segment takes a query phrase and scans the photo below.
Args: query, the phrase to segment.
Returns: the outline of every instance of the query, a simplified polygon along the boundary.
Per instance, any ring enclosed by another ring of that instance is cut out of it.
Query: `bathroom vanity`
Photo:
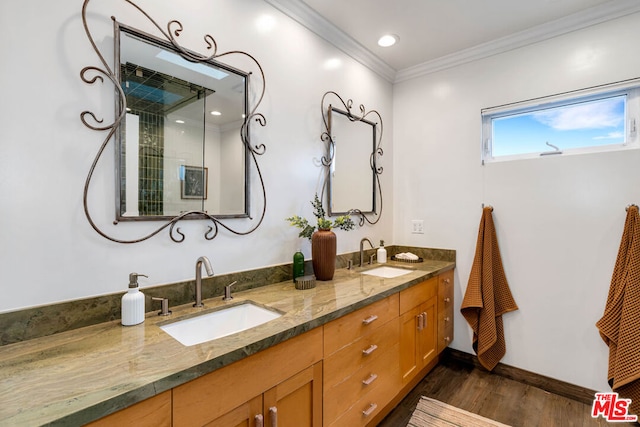
[[[150,312],[141,326],[125,327],[112,322],[0,347],[0,376],[5,387],[0,393],[0,424],[39,425],[152,425],[156,426],[209,425],[306,425],[313,426],[374,425],[399,402],[438,361],[438,356],[453,338],[453,273],[456,262],[426,260],[415,264],[388,263],[409,270],[405,275],[389,278],[362,274],[362,269],[338,269],[332,281],[318,282],[316,288],[300,291],[289,281],[235,293],[233,301],[223,301],[219,298],[205,300],[205,307],[197,309],[187,305],[174,308],[169,320]],[[245,331],[193,346],[183,346],[159,327],[199,312],[204,313],[248,301],[282,313],[281,317]]]

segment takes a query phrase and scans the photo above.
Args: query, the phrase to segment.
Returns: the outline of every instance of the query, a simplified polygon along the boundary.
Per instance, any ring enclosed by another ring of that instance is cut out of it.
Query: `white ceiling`
[[[636,0],[398,0],[392,2],[387,0],[265,0],[391,81],[453,65],[463,61],[493,54],[628,14],[640,11],[640,1]],[[377,45],[378,38],[385,33],[392,33],[399,36],[400,42],[393,47],[382,48]]]

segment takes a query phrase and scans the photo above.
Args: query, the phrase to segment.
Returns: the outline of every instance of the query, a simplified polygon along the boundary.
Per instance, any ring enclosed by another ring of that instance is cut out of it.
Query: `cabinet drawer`
[[[145,426],[154,427],[171,427],[171,391],[165,391],[165,392],[133,405],[125,409],[102,418],[86,425],[85,427],[97,427],[124,426],[141,427]]]
[[[453,274],[453,270],[441,274],[439,277],[438,292],[438,311],[441,312],[448,309],[453,310],[454,282]]]
[[[329,323],[324,326],[324,353],[325,357],[329,356],[372,330],[377,329],[388,321],[398,316],[398,294],[395,294],[382,300],[344,316]]]
[[[419,305],[423,302],[438,294],[438,277],[434,277],[427,280],[402,291],[401,291],[399,296],[400,314],[402,314],[410,310]]]
[[[337,419],[330,424],[324,424],[333,427],[345,427],[364,426],[371,422],[380,411],[393,399],[400,387],[399,382],[399,374],[395,365],[394,367],[395,371],[391,376],[381,380],[377,387],[376,387],[357,401],[350,409]]]
[[[324,360],[324,385],[325,389],[343,381],[360,368],[371,363],[378,358],[384,353],[398,343],[399,337],[399,327],[398,318],[392,320],[329,357]]]
[[[381,384],[389,385],[393,384],[393,380],[398,378],[398,356],[399,348],[397,344],[371,363],[362,367],[353,373],[349,378],[342,382],[331,387],[325,387],[324,394],[324,415],[325,425],[329,424],[352,406],[357,401],[365,395],[373,390]]]
[[[438,353],[442,352],[453,340],[454,336],[453,319],[453,307],[449,308],[439,313],[438,318],[438,340],[437,349]]]

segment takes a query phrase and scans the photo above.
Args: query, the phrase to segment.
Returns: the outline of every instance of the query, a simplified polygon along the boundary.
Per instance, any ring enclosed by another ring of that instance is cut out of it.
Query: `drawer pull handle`
[[[277,407],[273,406],[274,407],[270,407],[269,410],[271,421],[271,426],[273,427],[277,427]]]
[[[256,427],[263,427],[264,425],[264,419],[262,414],[259,414],[254,417],[255,419],[255,423]]]
[[[373,322],[378,319],[378,316],[376,315],[371,315],[362,321],[362,322],[364,325],[368,325],[372,323]]]
[[[367,409],[363,411],[362,412],[365,417],[366,417],[370,416],[377,408],[377,404],[373,403]]]
[[[377,351],[378,346],[374,344],[373,343],[370,347],[364,350],[362,350],[363,355],[368,356],[374,352],[376,349]]]
[[[421,331],[427,326],[427,314],[426,312],[422,312],[422,313],[418,315],[418,330]]]
[[[369,385],[373,383],[378,377],[378,375],[374,373],[375,374],[372,374],[366,379],[362,381],[363,384],[368,386]]]

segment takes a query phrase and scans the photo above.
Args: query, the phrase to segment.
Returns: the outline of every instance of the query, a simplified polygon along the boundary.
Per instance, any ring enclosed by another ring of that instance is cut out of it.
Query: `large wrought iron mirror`
[[[329,215],[355,214],[360,216],[360,224],[368,223],[374,224],[379,220],[382,210],[382,193],[379,176],[382,172],[380,161],[383,151],[380,145],[383,131],[382,118],[376,110],[367,111],[361,104],[357,113],[353,111],[353,103],[351,99],[344,101],[336,92],[327,92],[322,98],[322,110],[325,129],[321,139],[327,143],[327,154],[322,163],[327,167],[326,192],[327,211]]]
[[[219,218],[248,216],[248,202],[246,189],[248,180],[247,149],[241,141],[241,129],[247,113],[247,89],[248,73],[211,61],[195,63],[186,60],[168,43],[115,22],[116,73],[126,99],[126,114],[116,135],[118,196],[116,209],[118,220],[141,219],[166,219],[190,211],[204,211]]]
[[[248,53],[234,50],[218,54],[216,40],[209,33],[203,37],[209,54],[202,54],[182,46],[177,40],[184,28],[180,21],[170,20],[164,28],[131,0],[123,1],[148,22],[153,34],[122,24],[113,17],[115,61],[107,61],[94,39],[87,18],[89,0],[83,0],[82,17],[86,34],[100,61],[100,66],[86,66],[80,73],[82,80],[89,84],[111,82],[116,94],[116,113],[113,123],[107,123],[91,111],[83,111],[80,119],[91,130],[108,132],[92,164],[85,183],[83,202],[85,214],[90,224],[101,236],[118,243],[134,243],[146,240],[168,227],[171,240],[181,243],[186,237],[175,224],[184,219],[205,219],[209,224],[203,236],[208,240],[216,238],[220,227],[236,235],[250,234],[261,225],[266,211],[266,191],[257,159],[267,148],[262,144],[250,142],[249,131],[252,124],[266,125],[265,117],[256,111],[265,93],[264,73],[258,61]],[[163,224],[148,234],[131,239],[117,238],[94,220],[88,206],[90,183],[100,159],[110,141],[115,141],[116,155],[116,219],[114,225],[125,220],[164,220]],[[245,217],[249,223],[237,223],[233,228],[223,220]],[[251,69],[246,71],[232,65],[234,58]],[[251,191],[258,184],[261,191]]]

